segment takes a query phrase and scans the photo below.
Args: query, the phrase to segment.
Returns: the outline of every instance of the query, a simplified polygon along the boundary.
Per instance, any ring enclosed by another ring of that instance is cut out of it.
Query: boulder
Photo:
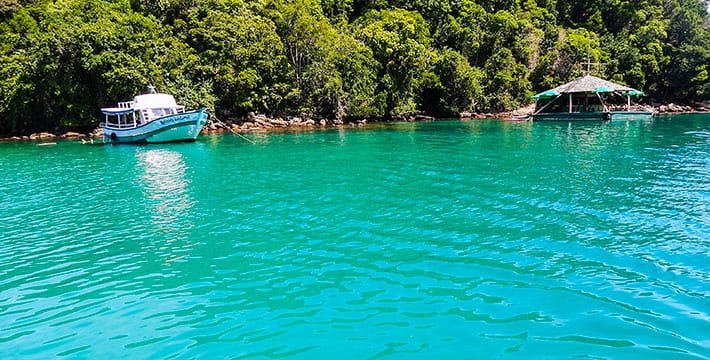
[[[284,127],[288,125],[288,123],[284,120],[280,118],[270,119],[270,123],[277,126],[281,126]]]
[[[258,115],[253,118],[253,122],[262,125],[266,125],[270,123],[270,121],[266,116],[262,115]],[[252,120],[251,118],[250,120]]]
[[[421,115],[417,115],[415,118],[415,121],[434,121],[435,119],[434,117],[430,116]]]
[[[667,105],[667,111],[670,112],[681,112],[683,111],[683,107],[679,105],[673,104],[675,103],[671,103]]]
[[[65,138],[70,138],[81,137],[85,137],[85,135],[80,133],[70,131],[65,133],[60,137]]]

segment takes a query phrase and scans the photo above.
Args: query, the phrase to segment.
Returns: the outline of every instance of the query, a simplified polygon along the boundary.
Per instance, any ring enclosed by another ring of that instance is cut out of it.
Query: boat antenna
[[[149,84],[148,87],[148,93],[153,94],[157,93],[156,92],[155,86],[151,84]]]

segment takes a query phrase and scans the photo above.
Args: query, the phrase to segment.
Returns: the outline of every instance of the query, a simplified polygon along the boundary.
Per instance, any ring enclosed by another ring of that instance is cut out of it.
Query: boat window
[[[162,112],[161,109],[150,109],[150,119],[162,116]]]

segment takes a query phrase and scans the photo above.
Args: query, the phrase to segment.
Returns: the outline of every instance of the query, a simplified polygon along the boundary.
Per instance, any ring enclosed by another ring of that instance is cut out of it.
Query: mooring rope
[[[256,144],[255,142],[247,138],[241,134],[235,131],[229,126],[228,126],[217,118],[214,114],[211,117],[212,121],[226,128],[231,132],[246,141],[252,144]]]

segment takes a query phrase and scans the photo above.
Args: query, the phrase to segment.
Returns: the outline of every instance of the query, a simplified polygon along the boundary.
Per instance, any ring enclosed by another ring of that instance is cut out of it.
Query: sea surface
[[[83,145],[77,141],[59,141],[52,147],[30,142],[0,142],[0,359],[233,359],[477,359],[481,358],[710,359],[710,114],[663,117],[641,122],[537,123],[485,120],[406,123],[327,130],[247,135],[254,144],[230,134],[202,136],[195,143],[155,145]]]

